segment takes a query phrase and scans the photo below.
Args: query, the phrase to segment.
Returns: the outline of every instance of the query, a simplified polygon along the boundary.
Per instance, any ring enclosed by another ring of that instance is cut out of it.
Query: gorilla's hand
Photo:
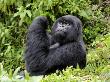
[[[59,47],[61,45],[58,43],[56,43],[52,45],[48,48],[50,49],[54,49]]]
[[[33,21],[29,29],[30,30],[42,29],[46,30],[48,26],[48,22],[47,18],[43,16],[38,16],[40,17],[36,17]]]

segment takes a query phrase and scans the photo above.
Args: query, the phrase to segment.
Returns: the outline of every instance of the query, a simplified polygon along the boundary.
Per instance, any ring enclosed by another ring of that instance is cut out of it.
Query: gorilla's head
[[[71,15],[66,15],[64,16],[63,16],[57,19],[52,28],[52,34],[54,38],[55,42],[64,43],[76,41],[79,41],[82,36],[82,24],[80,20],[76,17]]]

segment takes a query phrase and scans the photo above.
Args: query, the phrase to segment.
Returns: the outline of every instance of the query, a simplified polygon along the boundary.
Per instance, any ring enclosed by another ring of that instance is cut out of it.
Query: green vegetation
[[[35,77],[29,77],[27,73],[25,71],[26,75],[25,79],[21,80],[17,79],[17,72],[20,70],[24,70],[25,68],[24,63],[23,56],[25,45],[25,37],[27,29],[30,24],[35,17],[41,15],[47,16],[49,20],[50,26],[48,27],[51,27],[54,21],[59,17],[63,15],[70,14],[74,15],[78,17],[82,20],[84,29],[83,30],[84,36],[84,40],[87,46],[88,53],[87,58],[87,66],[85,69],[81,70],[77,67],[77,69],[72,69],[74,68],[69,67],[61,73],[62,72],[58,72],[47,76],[40,81],[43,82],[78,82],[76,81],[83,82],[81,81],[86,82],[84,81],[91,82],[98,82],[96,81],[103,82],[109,82],[110,80],[110,1],[108,0],[0,0],[0,64],[1,62],[0,66],[0,82],[38,82],[42,77],[43,76]]]

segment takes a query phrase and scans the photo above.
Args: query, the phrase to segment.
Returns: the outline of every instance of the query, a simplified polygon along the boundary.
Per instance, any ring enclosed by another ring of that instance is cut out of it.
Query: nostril
[[[56,32],[61,30],[57,29],[56,28]]]

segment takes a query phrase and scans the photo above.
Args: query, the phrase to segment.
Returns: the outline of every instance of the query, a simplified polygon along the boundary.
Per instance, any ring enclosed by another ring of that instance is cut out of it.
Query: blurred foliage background
[[[3,65],[5,70],[10,71],[10,70],[14,71],[17,67],[21,67],[22,70],[26,69],[25,68],[24,63],[23,56],[25,45],[25,41],[27,29],[31,23],[33,19],[37,16],[42,15],[47,17],[49,21],[49,30],[52,26],[52,25],[57,18],[68,14],[74,15],[81,19],[81,20],[83,24],[83,28],[84,40],[86,44],[88,52],[88,63],[87,63],[89,67],[85,70],[88,71],[89,71],[93,73],[96,68],[99,67],[101,68],[95,73],[97,73],[101,71],[99,70],[106,66],[110,65],[110,61],[109,63],[110,57],[110,1],[108,0],[0,0],[0,61]],[[50,82],[48,81],[44,79],[44,82]],[[99,66],[102,65],[102,68]],[[54,76],[49,76],[52,77]],[[59,82],[61,81],[56,81]]]

